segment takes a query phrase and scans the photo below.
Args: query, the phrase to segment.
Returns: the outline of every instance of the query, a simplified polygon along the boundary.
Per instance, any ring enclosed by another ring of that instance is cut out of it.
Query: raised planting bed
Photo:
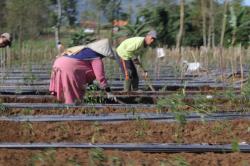
[[[0,165],[11,166],[16,165],[20,166],[35,165],[51,165],[55,166],[68,165],[98,165],[123,166],[127,165],[136,166],[157,166],[161,165],[170,166],[178,166],[182,165],[191,166],[216,166],[220,165],[235,166],[248,166],[250,163],[250,153],[227,153],[223,154],[215,153],[203,153],[199,154],[189,153],[145,153],[133,151],[131,152],[96,149],[87,150],[81,149],[70,148],[64,149],[65,148],[61,149],[30,150],[20,149],[0,149]]]
[[[180,122],[173,123],[155,122],[138,119],[139,120],[124,122],[116,122],[112,123],[72,121],[68,122],[16,122],[2,121],[0,122],[1,128],[0,142],[5,143],[48,143],[57,142],[92,143],[106,143],[110,144],[119,143],[189,143],[187,144],[204,143],[217,144],[246,143],[250,143],[250,135],[249,120],[239,119],[240,120],[220,121],[191,121],[185,122],[185,120],[177,120]]]

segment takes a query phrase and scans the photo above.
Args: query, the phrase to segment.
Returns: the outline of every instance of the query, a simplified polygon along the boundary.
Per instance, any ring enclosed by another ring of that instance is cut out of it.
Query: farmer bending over
[[[151,31],[144,37],[135,37],[129,38],[123,41],[117,48],[117,55],[118,53],[117,60],[118,60],[125,78],[124,85],[124,89],[125,91],[129,91],[133,90],[134,91],[138,90],[139,79],[138,76],[134,63],[138,65],[143,69],[145,78],[147,75],[147,71],[145,71],[142,67],[142,65],[138,58],[135,56],[136,52],[150,45],[155,41],[156,37],[156,33],[155,31]]]
[[[82,99],[84,95],[87,84],[92,83],[96,79],[99,83],[100,87],[108,93],[111,91],[107,84],[107,79],[106,81],[104,70],[104,66],[101,58],[108,57],[113,57],[113,51],[109,42],[108,39],[103,39],[98,41],[91,43],[85,46],[77,46],[67,49],[61,56],[56,59],[53,65],[50,83],[50,87],[49,89],[52,95],[56,96],[58,101],[63,101],[67,104],[79,103]]]

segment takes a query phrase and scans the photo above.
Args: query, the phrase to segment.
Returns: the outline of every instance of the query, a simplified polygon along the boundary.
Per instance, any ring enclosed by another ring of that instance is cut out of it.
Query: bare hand
[[[105,93],[107,94],[107,98],[114,101],[117,101],[116,96],[115,97],[112,93],[108,92],[109,93]]]

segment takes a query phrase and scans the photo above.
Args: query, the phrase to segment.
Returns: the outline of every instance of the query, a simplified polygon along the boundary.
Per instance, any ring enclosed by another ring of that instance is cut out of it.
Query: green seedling
[[[22,92],[21,87],[17,86],[15,90],[16,95],[17,94],[21,94]]]
[[[91,143],[93,144],[97,142],[97,138],[100,138],[101,134],[100,133],[101,128],[99,123],[97,122],[95,122],[92,126],[92,131],[94,131],[94,132],[91,138]]]
[[[175,114],[175,118],[178,123],[177,128],[175,133],[175,137],[176,137],[178,143],[182,143],[183,141],[183,135],[185,128],[185,126],[187,122],[185,113],[177,112]]]
[[[232,151],[235,152],[240,152],[240,149],[239,144],[237,139],[233,139],[231,145]]]
[[[78,163],[80,162],[75,161],[77,160],[73,158],[72,159],[68,159],[67,162],[69,164],[73,166],[80,166],[82,165]]]
[[[22,124],[22,126],[23,130],[27,131],[27,133],[26,137],[29,139],[32,138],[29,136],[33,136],[32,137],[35,136],[35,134],[32,123],[30,122],[26,122]]]
[[[186,113],[184,112],[174,112],[175,116],[174,114],[176,120],[181,126],[185,126],[187,122],[186,117]]]
[[[114,156],[109,159],[111,163],[110,165],[113,166],[121,166],[125,165],[124,161],[122,160],[123,159],[115,156]]]
[[[195,95],[194,103],[189,105],[189,103],[188,106],[190,106],[193,110],[195,112],[208,114],[217,110],[216,106],[210,103],[210,98],[209,100],[206,96],[202,95],[197,95],[196,97]]]
[[[23,113],[25,114],[23,115],[30,115],[31,114],[33,110],[31,109],[24,109]]]
[[[178,156],[174,157],[174,158],[163,161],[161,161],[160,165],[163,166],[190,166],[190,164],[181,156]]]
[[[173,111],[176,120],[178,124],[178,126],[176,130],[175,136],[177,140],[177,142],[181,143],[182,141],[182,137],[185,127],[187,121],[186,120],[186,114],[187,114],[183,109],[188,105],[184,102],[185,94],[185,89],[180,93],[174,94],[168,97],[164,98],[158,100],[157,105],[158,110],[163,110],[161,109],[168,106],[172,113]]]
[[[128,112],[133,114],[134,116],[137,111],[137,109],[135,108],[130,108],[129,107]]]
[[[250,95],[250,79],[248,79],[246,83],[244,85],[241,91],[241,95],[243,96],[246,101],[249,101]]]
[[[229,122],[223,121],[219,122],[221,121],[217,121],[216,123],[215,121],[214,127],[212,129],[212,133],[216,134],[217,135],[221,134],[222,131],[227,130],[228,133],[232,133],[231,130],[232,130],[232,126]]]
[[[107,162],[107,158],[104,153],[104,150],[101,148],[93,148],[95,149],[91,149],[89,153],[89,165],[92,166],[105,166],[106,162]]]
[[[90,114],[94,114],[98,113],[98,110],[96,108],[92,107],[93,108],[89,108],[84,110],[83,109],[84,113],[88,114],[92,115]]]
[[[190,166],[190,165],[185,159],[180,156],[178,156],[175,158],[175,162],[176,164],[174,165],[181,166]]]
[[[136,137],[140,137],[143,138],[146,134],[146,129],[147,131],[149,124],[148,125],[148,121],[145,120],[140,118],[141,117],[137,117],[136,121],[137,123],[137,125],[135,133]]]
[[[97,94],[98,86],[94,84],[92,85],[91,86],[90,84],[89,89],[86,93],[84,98],[84,102],[87,103],[91,104],[102,103],[104,102],[104,92],[102,92],[101,91],[100,96],[97,97],[96,94]]]
[[[37,154],[34,156],[32,156],[30,163],[31,166],[35,166],[39,163],[41,163],[45,164],[45,160],[42,154]]]
[[[174,94],[164,98],[159,98],[157,101],[157,109],[161,112],[164,108],[168,107],[172,112],[178,111],[182,111],[182,109],[186,106],[188,106],[184,103],[183,99],[184,100],[185,95],[180,93],[175,93],[177,94]]]
[[[54,165],[56,160],[55,158],[56,156],[55,157],[56,153],[56,150],[52,149],[47,149],[49,150],[42,151],[42,152],[35,155],[31,158],[30,165],[35,166],[39,164],[40,166],[40,164],[43,165],[52,166]]]
[[[5,113],[7,110],[6,106],[4,106],[1,102],[0,105],[0,113]]]
[[[35,75],[31,72],[30,71],[29,75],[25,76],[23,79],[25,83],[29,85],[33,84],[36,80],[38,80],[37,76]]]

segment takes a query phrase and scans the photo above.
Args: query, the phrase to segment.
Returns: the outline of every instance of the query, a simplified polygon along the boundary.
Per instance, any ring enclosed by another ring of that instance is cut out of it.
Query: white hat
[[[5,33],[1,34],[1,36],[2,37],[6,38],[9,43],[7,44],[10,46],[11,46],[12,38],[10,34],[8,33]]]

